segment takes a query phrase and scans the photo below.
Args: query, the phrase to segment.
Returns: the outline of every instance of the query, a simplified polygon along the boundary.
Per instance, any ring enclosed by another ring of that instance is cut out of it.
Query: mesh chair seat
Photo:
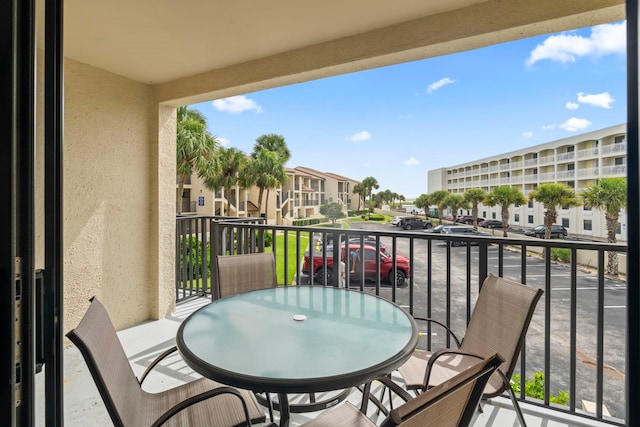
[[[389,416],[382,422],[381,427],[425,427],[429,426],[440,427],[468,427],[473,419],[487,381],[502,361],[500,357],[495,354],[485,359],[476,362],[458,374],[448,379],[441,384],[415,397],[410,396],[387,377],[378,379],[407,402],[402,405],[390,411]],[[349,426],[364,427],[376,426],[363,412],[348,403],[341,405],[322,414],[314,420],[304,425],[306,427],[345,427]]]
[[[78,347],[84,358],[95,382],[109,414],[115,426],[133,427],[154,426],[166,417],[167,421],[164,425],[179,426],[202,425],[221,427],[229,427],[247,424],[247,417],[254,422],[263,422],[267,417],[250,391],[236,389],[205,379],[201,379],[158,393],[150,393],[143,390],[131,367],[106,310],[97,298],[93,298],[87,311],[77,327],[68,333],[67,337]],[[164,352],[161,358],[171,352]],[[151,366],[155,366],[158,361],[154,361]],[[146,371],[142,378],[146,378]]]
[[[525,421],[508,379],[513,373],[527,331],[536,306],[543,293],[540,289],[525,286],[516,282],[489,274],[483,283],[464,337],[458,349],[446,349],[433,354],[417,349],[410,359],[398,370],[408,389],[427,390],[472,365],[477,358],[485,358],[492,354],[499,354],[504,360],[489,381],[484,392],[484,397],[492,397],[507,391],[514,404],[520,423],[525,426]],[[474,356],[451,355],[455,352]],[[428,322],[433,319],[420,319]],[[447,331],[455,337],[451,331]]]

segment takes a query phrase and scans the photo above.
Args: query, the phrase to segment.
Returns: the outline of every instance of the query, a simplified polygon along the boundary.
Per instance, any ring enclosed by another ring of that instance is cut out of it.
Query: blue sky
[[[223,145],[232,146],[250,154],[257,137],[274,132],[284,137],[292,153],[288,167],[304,166],[361,180],[369,175],[375,177],[383,190],[389,189],[409,199],[427,192],[427,171],[466,162],[599,129],[626,122],[626,92],[625,21],[522,40],[471,51],[349,74],[192,105],[207,117],[209,130]]]

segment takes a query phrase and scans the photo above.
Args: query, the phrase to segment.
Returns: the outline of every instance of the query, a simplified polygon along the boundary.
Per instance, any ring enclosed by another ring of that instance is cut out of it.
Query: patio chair
[[[379,378],[382,383],[406,402],[400,406],[392,410],[382,423],[380,427],[407,426],[464,427],[469,426],[474,417],[484,389],[489,378],[503,361],[498,355],[494,355],[472,365],[460,373],[439,385],[432,388],[426,392],[413,397],[387,377]],[[303,426],[307,427],[372,427],[377,426],[362,412],[348,402],[326,412]]]
[[[416,349],[410,359],[397,370],[405,383],[407,389],[419,392],[439,384],[475,363],[478,358],[484,358],[495,353],[499,354],[504,361],[490,379],[484,391],[483,398],[490,398],[507,391],[512,401],[519,420],[522,426],[526,426],[519,404],[510,385],[510,381],[532,317],[537,303],[544,292],[539,289],[525,286],[519,283],[489,274],[483,284],[468,325],[464,338],[461,343],[453,332],[443,324],[435,320],[415,317],[418,320],[436,323],[445,328],[457,343],[459,349],[445,349],[432,353]]]
[[[253,290],[268,288],[277,286],[274,256],[272,252],[264,252],[262,253],[252,253],[248,254],[217,256],[216,258],[218,274],[219,296],[221,298]]]
[[[100,301],[95,296],[83,318],[75,329],[67,333],[67,337],[78,347],[86,362],[115,427],[168,426],[186,426],[203,425],[225,427],[249,425],[253,422],[263,422],[267,417],[251,392],[226,386],[204,378],[158,393],[149,393],[142,389],[142,383],[150,371],[163,358],[175,351],[175,347],[166,351],[151,363],[138,381],[133,371],[106,310]]]

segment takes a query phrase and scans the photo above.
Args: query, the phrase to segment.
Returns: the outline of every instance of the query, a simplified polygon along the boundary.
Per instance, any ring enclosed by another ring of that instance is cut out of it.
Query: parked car
[[[439,225],[430,229],[425,230],[426,232],[435,233],[442,233],[443,228],[447,226],[448,225]]]
[[[405,218],[402,222],[402,228],[406,230],[417,229],[428,229],[432,228],[432,223],[429,221],[425,221],[421,218],[417,217],[411,217]]]
[[[501,220],[488,219],[478,223],[479,226],[484,228],[497,229],[501,229],[503,228],[503,224]]]
[[[397,226],[401,226],[402,220],[405,218],[411,218],[413,217],[403,216],[395,216],[392,221],[391,224]]]
[[[371,246],[375,248],[376,246],[376,238],[372,236],[365,236],[363,239],[363,244],[366,245]],[[349,238],[349,243],[351,244],[355,244],[360,245],[360,237],[351,237],[353,238]],[[385,252],[386,252],[386,246],[381,242],[380,241],[379,246],[380,251]]]
[[[551,238],[562,238],[567,237],[568,233],[565,227],[561,225],[553,224],[551,227]],[[546,225],[538,225],[532,229],[524,231],[525,236],[534,236],[538,238],[544,238],[546,230]]]
[[[441,232],[442,234],[453,235],[459,235],[472,237],[483,236],[492,236],[490,233],[479,231],[472,227],[462,226],[444,226]],[[466,243],[462,241],[452,240],[451,245],[455,247],[459,246]],[[470,244],[477,244],[475,241]]]
[[[464,224],[470,225],[473,224],[473,216],[471,215],[464,215],[460,217],[459,217],[457,222]],[[481,217],[477,217],[477,222],[478,224],[485,220],[485,219]]]
[[[395,258],[397,273],[394,278],[393,269],[393,260],[392,256],[382,251],[378,251],[372,246],[366,245],[362,248],[356,244],[349,244],[349,253],[352,249],[359,250],[359,256],[364,255],[364,263],[365,279],[376,280],[376,266],[379,260],[380,270],[380,278],[398,286],[402,286],[405,282],[405,279],[409,277],[410,267],[409,259],[403,256],[397,255]],[[326,285],[333,283],[333,276],[334,272],[333,257],[327,256],[327,262],[325,266],[322,252],[313,255],[313,267],[310,266],[310,257],[308,253],[305,254],[302,272],[305,274],[311,274],[321,283]],[[360,261],[358,261],[355,267],[355,272],[350,274],[351,279],[357,279],[361,277],[360,266]],[[346,263],[345,257],[346,251],[345,245],[341,249],[341,260]],[[325,270],[326,272],[326,283],[325,280]]]

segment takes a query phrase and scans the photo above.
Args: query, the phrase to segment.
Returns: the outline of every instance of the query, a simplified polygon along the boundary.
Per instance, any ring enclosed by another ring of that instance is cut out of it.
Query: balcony
[[[624,375],[626,358],[624,317],[625,281],[605,276],[606,252],[616,252],[624,260],[627,246],[569,240],[545,240],[522,237],[517,238],[445,236],[427,233],[392,232],[382,224],[379,229],[369,223],[369,230],[268,226],[238,221],[212,222],[205,217],[179,221],[203,221],[203,226],[188,228],[213,231],[210,235],[222,237],[210,243],[196,246],[214,253],[262,251],[262,235],[266,232],[288,235],[291,240],[312,239],[313,245],[331,234],[336,242],[340,233],[348,233],[348,237],[371,235],[385,246],[388,254],[407,256],[411,262],[410,276],[404,286],[394,286],[379,277],[369,281],[347,279],[347,287],[377,294],[406,308],[409,312],[434,318],[453,328],[456,334],[463,336],[480,284],[489,272],[542,288],[545,294],[537,307],[516,372],[529,379],[536,372],[542,372],[546,379],[543,399],[537,400],[523,395],[519,396],[526,415],[534,425],[598,425],[604,421],[609,425],[624,425],[625,408]],[[513,425],[515,418],[507,400],[500,397],[492,400],[485,412],[475,425]],[[298,248],[299,258],[280,258],[279,263],[292,272],[290,278],[278,280],[282,284],[312,284],[308,275],[302,274],[305,247]],[[440,331],[434,331],[429,335],[433,349],[452,345]],[[178,295],[210,296],[210,289],[181,288],[177,282]],[[571,260],[563,264],[552,262],[552,253],[563,249]],[[569,394],[566,405],[551,404],[552,396],[562,390]],[[314,251],[314,257],[339,257],[338,252]],[[207,266],[189,269],[182,266],[185,271],[202,271],[205,277],[196,280],[207,279]],[[285,248],[275,246],[276,260]],[[206,241],[206,232],[195,238]],[[196,253],[192,259],[206,259]],[[582,408],[596,408],[594,412],[588,412]],[[313,285],[320,286],[319,277]]]
[[[602,148],[602,155],[605,155],[616,154],[614,155],[626,153],[627,149],[627,145],[626,142],[619,142],[621,143],[617,143],[606,145],[605,144]]]
[[[626,176],[627,172],[627,168],[626,164],[624,165],[620,165],[606,166],[602,167],[602,176],[605,177],[622,176]]]

